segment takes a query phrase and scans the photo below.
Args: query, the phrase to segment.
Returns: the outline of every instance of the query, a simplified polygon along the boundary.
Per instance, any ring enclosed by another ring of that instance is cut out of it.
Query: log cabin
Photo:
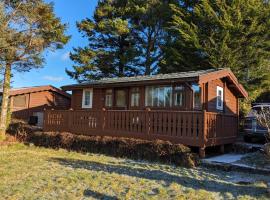
[[[206,70],[144,76],[113,78],[107,78],[78,84],[63,86],[62,89],[68,91],[72,91],[71,104],[71,110],[55,111],[46,111],[44,124],[45,122],[45,131],[66,131],[78,134],[108,136],[137,138],[151,140],[159,139],[194,147],[198,147],[201,156],[205,156],[205,148],[211,146],[220,146],[222,150],[225,144],[230,144],[234,142],[237,136],[238,131],[239,99],[248,97],[247,93],[230,69],[210,69]]]
[[[10,101],[10,111],[12,114],[12,118],[20,119],[22,120],[29,121],[30,116],[37,116],[37,125],[42,127],[43,123],[43,115],[44,109],[59,109],[61,110],[70,108],[71,99],[71,95],[57,88],[50,85],[44,86],[27,87],[21,88],[11,88],[9,97]],[[0,91],[0,101],[2,97],[2,91]]]

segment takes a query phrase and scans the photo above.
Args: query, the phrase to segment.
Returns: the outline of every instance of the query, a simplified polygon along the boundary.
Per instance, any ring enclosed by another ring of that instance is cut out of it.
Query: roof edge
[[[12,96],[24,94],[36,92],[47,91],[52,91],[57,93],[68,98],[71,98],[71,95],[60,89],[51,85],[45,85],[43,86],[26,87],[20,88],[15,88],[10,90],[10,96]]]
[[[236,87],[237,89],[241,94],[243,98],[247,98],[248,97],[248,93],[242,85],[242,84],[239,83],[238,80],[232,71],[228,68],[224,68],[224,69],[217,71],[211,72],[207,74],[200,75],[199,77],[199,81],[200,85],[202,83],[210,82],[208,81],[214,80],[225,77],[229,77],[233,83]]]

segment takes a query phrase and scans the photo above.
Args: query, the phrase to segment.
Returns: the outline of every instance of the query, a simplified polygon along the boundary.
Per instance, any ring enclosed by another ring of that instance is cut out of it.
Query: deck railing
[[[202,111],[172,111],[120,110],[88,111],[74,111],[68,110],[64,111],[54,110],[46,110],[44,116],[44,131],[63,131],[78,134],[90,135],[113,136],[137,138],[150,140],[157,139],[167,140],[176,143],[181,143],[186,145],[202,147],[233,142],[237,135],[237,116],[231,115],[220,114]]]

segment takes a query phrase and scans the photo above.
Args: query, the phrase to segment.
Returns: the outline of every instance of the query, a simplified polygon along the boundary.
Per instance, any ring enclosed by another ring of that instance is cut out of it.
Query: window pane
[[[159,92],[159,88],[157,87],[153,87],[152,92],[153,97],[151,98],[153,98],[152,102],[153,100],[152,106],[153,106],[157,107],[158,105],[158,100]]]
[[[16,107],[26,107],[26,96],[22,95],[24,96],[21,95],[19,96],[15,96],[13,102],[13,106]]]
[[[93,95],[91,94],[93,94],[93,90],[91,89],[85,89],[87,90],[83,90],[83,95],[82,104],[82,108],[92,108],[92,99]]]
[[[132,88],[131,93],[131,106],[134,107],[138,107],[139,105],[139,99],[140,97],[139,88]]]
[[[146,106],[163,107],[168,106],[168,107],[172,105],[172,87],[170,86],[154,86],[152,87],[146,87],[146,92],[145,96]]]
[[[183,106],[184,98],[184,87],[182,86],[176,86],[174,92],[174,97],[175,95],[174,100],[174,105],[177,106]]]
[[[90,91],[85,91],[85,96],[83,97],[85,97],[84,101],[84,105],[87,106],[91,105],[90,104],[90,98],[91,96]]]
[[[216,102],[217,100],[216,108],[219,110],[223,110],[223,88],[218,86],[217,87],[217,93]]]
[[[126,105],[126,94],[124,90],[117,90],[116,93],[116,106],[119,107],[125,107]]]
[[[110,89],[108,90],[106,90],[105,101],[105,106],[107,107],[111,107],[112,105],[112,90]]]
[[[200,85],[194,84],[193,83],[192,87],[194,95],[194,108],[200,109],[201,107],[201,90],[199,86]]]
[[[164,107],[165,101],[165,92],[164,87],[159,87],[158,90],[157,102],[158,102],[157,106],[162,107]]]
[[[165,105],[163,106],[170,107],[172,104],[172,87],[165,87],[164,89],[165,101]]]

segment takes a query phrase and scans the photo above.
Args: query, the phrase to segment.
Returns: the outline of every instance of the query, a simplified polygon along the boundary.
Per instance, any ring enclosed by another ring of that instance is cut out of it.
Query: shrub
[[[259,112],[256,112],[255,115],[257,119],[257,120],[261,126],[266,128],[267,130],[267,132],[266,139],[268,143],[264,145],[264,151],[269,158],[270,158],[270,108],[266,107],[264,108]]]
[[[18,139],[19,140],[26,143],[32,143],[37,146],[41,146],[45,147],[58,149],[59,148],[80,152],[84,152],[99,153],[119,157],[123,157],[140,160],[159,161],[159,162],[176,164],[177,166],[192,167],[198,165],[198,158],[197,154],[192,153],[188,147],[180,144],[173,144],[169,142],[160,140],[152,141],[143,140],[137,139],[125,138],[102,136],[89,136],[77,135],[65,132],[45,132],[32,130],[30,126],[24,124],[20,122],[11,125],[9,131],[10,134],[15,134]]]

